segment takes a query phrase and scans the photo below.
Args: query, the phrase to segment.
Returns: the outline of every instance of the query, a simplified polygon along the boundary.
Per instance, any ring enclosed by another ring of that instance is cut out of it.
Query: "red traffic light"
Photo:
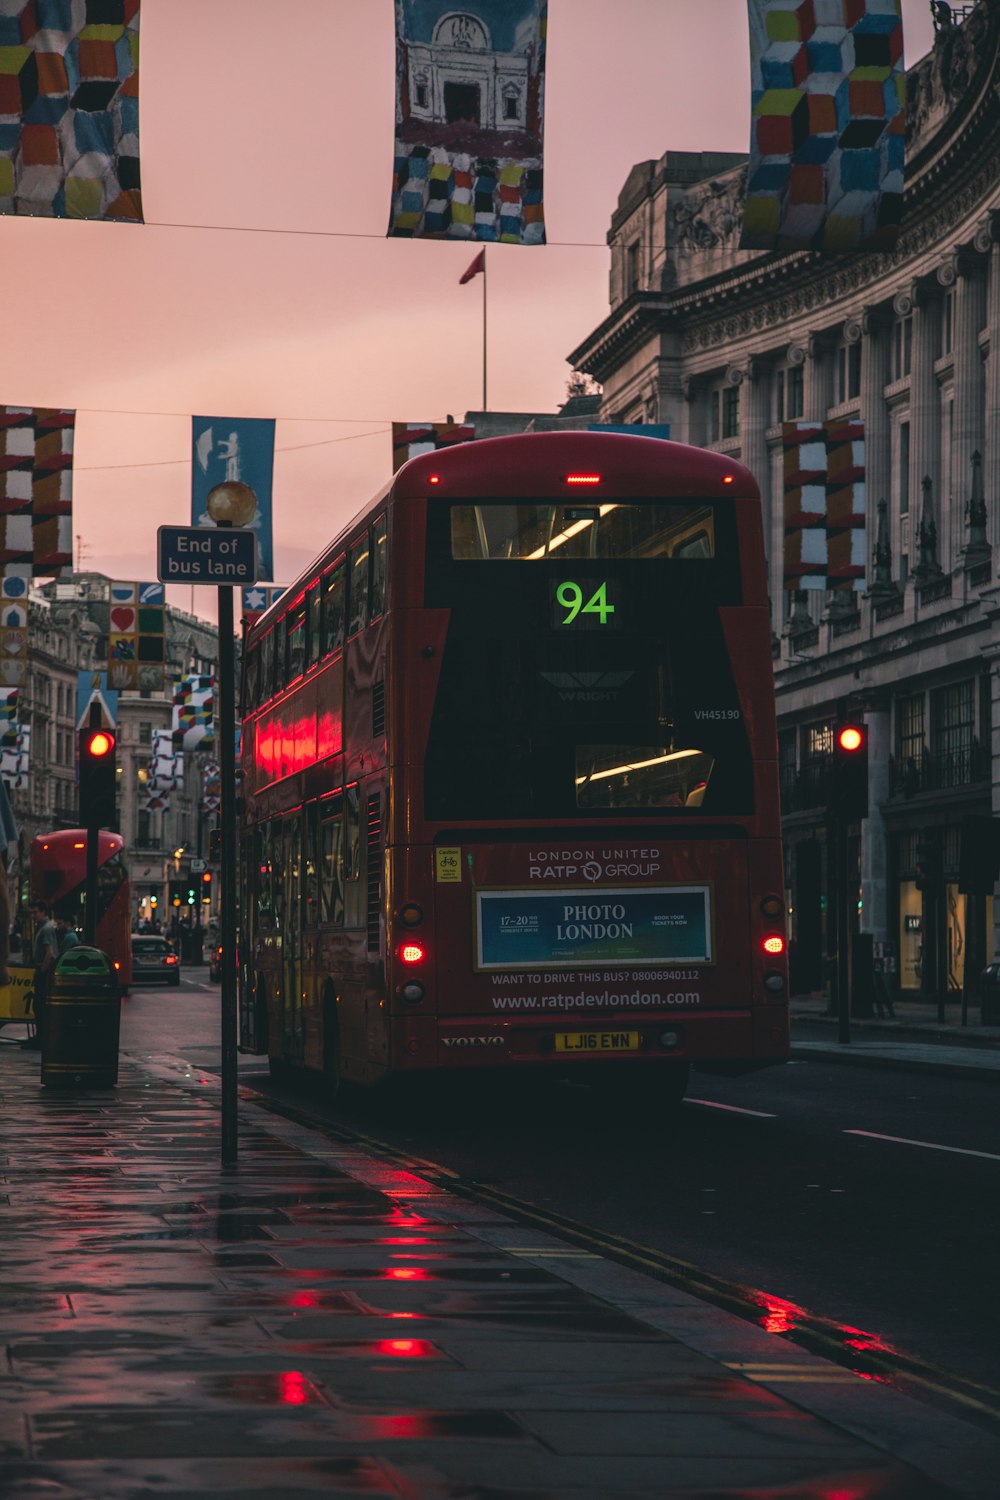
[[[204,884],[209,884],[212,880],[212,876],[211,872],[206,872],[202,874],[202,880]]]
[[[94,758],[102,758],[114,752],[115,746],[115,736],[107,731],[103,730],[93,730],[83,736],[83,749],[85,754]]]
[[[845,725],[838,730],[837,739],[838,746],[844,753],[852,754],[862,749],[865,742],[865,732],[863,728],[853,725]]]

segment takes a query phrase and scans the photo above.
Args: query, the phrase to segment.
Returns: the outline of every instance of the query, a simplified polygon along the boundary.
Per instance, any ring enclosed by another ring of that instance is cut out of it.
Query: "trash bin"
[[[79,945],[68,950],[57,961],[44,1011],[41,1039],[41,1085],[86,1088],[112,1088],[117,1084],[120,1019],[120,990],[110,959],[97,948]]]
[[[983,970],[979,984],[979,998],[981,1010],[980,1024],[1000,1026],[1000,963],[993,963]]]

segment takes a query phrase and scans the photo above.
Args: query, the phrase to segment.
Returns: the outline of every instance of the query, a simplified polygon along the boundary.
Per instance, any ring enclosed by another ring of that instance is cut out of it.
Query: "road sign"
[[[202,858],[191,858],[189,862],[191,873],[201,873],[205,871],[206,867],[206,861]]]
[[[237,528],[213,528],[160,526],[157,536],[158,577],[164,583],[212,584],[224,586],[249,584],[256,581],[258,569],[257,537],[254,532]]]

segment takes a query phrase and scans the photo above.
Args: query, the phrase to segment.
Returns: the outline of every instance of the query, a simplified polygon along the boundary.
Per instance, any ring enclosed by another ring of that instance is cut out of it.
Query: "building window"
[[[913,790],[916,790],[923,761],[925,737],[925,699],[923,693],[917,693],[898,700],[896,712],[896,739],[897,755],[904,786],[909,778],[913,783]]]
[[[423,109],[427,107],[428,103],[428,91],[426,83],[417,83],[415,91],[415,102],[418,107]]]
[[[634,241],[626,247],[626,295],[630,295],[638,289],[639,283],[640,259],[640,250],[638,241]]]
[[[932,697],[932,752],[938,764],[937,784],[943,787],[963,785],[972,780],[972,755],[975,725],[975,696],[973,679],[969,679],[935,691]]]
[[[954,317],[954,291],[948,291],[942,299],[940,325],[940,341],[939,356],[942,357],[951,353],[953,349]]]
[[[505,93],[503,102],[504,116],[505,120],[519,120],[519,115],[518,98],[516,93],[512,90]]]
[[[893,334],[891,374],[893,382],[910,376],[912,355],[912,317],[908,316],[897,321],[894,326]]]
[[[909,514],[909,476],[910,454],[910,426],[909,421],[899,423],[898,432],[897,481],[899,504],[899,515],[904,516]]]
[[[804,368],[800,365],[792,365],[776,372],[776,418],[777,422],[799,418],[803,415],[804,405]]]
[[[152,726],[150,722],[140,721],[138,728],[138,743],[141,745],[151,745]]]
[[[726,386],[722,392],[722,435],[723,439],[735,438],[739,436],[739,419],[740,391],[738,386]]]
[[[841,404],[859,397],[861,386],[861,343],[857,342],[853,344],[840,346],[837,352],[837,403]]]

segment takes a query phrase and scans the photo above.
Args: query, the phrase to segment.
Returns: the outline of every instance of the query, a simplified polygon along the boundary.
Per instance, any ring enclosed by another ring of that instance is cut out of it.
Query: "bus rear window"
[[[472,504],[457,504],[451,507],[451,555],[456,561],[534,561],[548,558],[663,559],[711,559],[715,552],[715,519],[712,505],[697,501],[652,500],[639,502],[611,502],[558,505],[544,502]]]

